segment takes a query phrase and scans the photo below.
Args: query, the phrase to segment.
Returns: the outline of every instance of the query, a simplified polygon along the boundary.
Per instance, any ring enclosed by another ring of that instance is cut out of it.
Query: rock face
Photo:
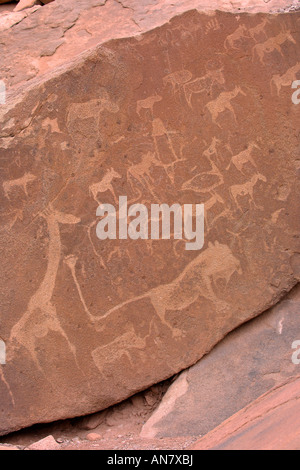
[[[299,7],[298,0],[242,0],[233,2],[226,0],[110,0],[56,0],[43,7],[37,6],[0,17],[1,49],[6,53],[1,54],[1,72],[8,88],[15,88],[64,64],[72,58],[76,57],[88,49],[111,39],[121,38],[140,34],[168,22],[171,18],[188,10],[195,9],[208,11],[218,9],[240,13],[245,10],[250,12],[275,11]],[[208,27],[213,35],[213,22]],[[31,46],[34,37],[34,47]]]
[[[164,26],[135,38],[112,41],[79,58],[74,62],[8,97],[7,105],[0,108],[1,128],[1,250],[2,268],[0,276],[1,310],[0,335],[6,346],[6,364],[0,367],[0,430],[2,434],[38,422],[46,422],[101,410],[194,364],[230,331],[275,304],[299,279],[298,123],[300,107],[293,103],[291,84],[299,75],[299,17],[297,13],[272,16],[220,13],[208,15],[193,11],[176,18]],[[108,203],[118,208],[118,196],[127,196],[128,203],[205,204],[205,241],[201,251],[187,251],[183,240],[99,240],[96,235],[97,209],[100,203]]]
[[[144,426],[142,432],[142,436],[152,438],[156,437],[203,436],[241,409],[275,386],[283,382],[291,376],[299,374],[299,365],[292,363],[293,344],[296,339],[300,339],[300,284],[283,300],[267,312],[231,333],[208,355],[187,371],[183,372],[171,386],[157,409]]]
[[[239,412],[212,431],[193,445],[192,449],[199,450],[207,450],[211,449],[220,450],[300,450],[300,424],[299,420],[300,404],[300,377],[298,376],[268,392],[244,409]]]

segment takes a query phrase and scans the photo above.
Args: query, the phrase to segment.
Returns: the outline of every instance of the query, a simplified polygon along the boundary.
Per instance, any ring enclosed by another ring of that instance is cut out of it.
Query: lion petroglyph
[[[39,370],[45,375],[37,357],[36,344],[39,339],[45,337],[50,330],[58,333],[65,339],[77,365],[76,350],[62,327],[56,312],[56,309],[52,302],[52,298],[55,286],[57,274],[61,258],[61,244],[59,224],[76,224],[80,222],[80,219],[70,214],[65,214],[55,210],[50,206],[39,215],[46,220],[49,234],[48,261],[45,275],[40,285],[29,301],[26,311],[12,329],[10,335],[9,342],[11,354],[14,354],[13,346],[18,345],[26,349]]]
[[[203,297],[213,303],[218,314],[231,307],[227,303],[218,297],[214,290],[214,286],[217,281],[221,279],[228,283],[235,272],[241,273],[241,269],[239,259],[235,258],[228,246],[215,241],[215,244],[209,243],[208,248],[197,256],[194,260],[190,262],[176,279],[168,284],[161,285],[141,295],[128,300],[121,303],[104,313],[103,317],[95,319],[96,329],[102,329],[104,320],[117,311],[128,305],[132,305],[140,300],[149,299],[162,323],[168,326],[171,330],[174,337],[178,336],[182,336],[182,331],[173,327],[171,323],[167,321],[166,316],[167,311],[183,310],[195,302],[199,297]]]

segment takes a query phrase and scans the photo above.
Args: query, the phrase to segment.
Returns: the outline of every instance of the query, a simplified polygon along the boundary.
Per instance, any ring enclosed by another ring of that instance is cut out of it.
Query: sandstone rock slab
[[[267,312],[231,333],[206,356],[190,369],[182,373],[171,386],[157,409],[145,424],[141,433],[143,437],[154,438],[154,437],[203,436],[234,414],[275,386],[285,381],[289,377],[298,375],[300,370],[299,365],[292,362],[293,351],[292,346],[295,340],[300,339],[300,285],[297,285],[289,295],[278,304]]]
[[[299,76],[299,14],[269,15],[235,15],[219,12],[210,16],[192,10],[161,27],[135,38],[112,41],[79,58],[74,62],[8,97],[7,105],[0,107],[1,129],[1,244],[2,271],[0,277],[1,310],[0,335],[6,346],[6,364],[0,367],[0,433],[6,433],[37,422],[46,422],[99,411],[175,374],[196,362],[230,331],[274,304],[299,281],[298,119],[300,107],[292,103],[290,81]],[[188,251],[181,240],[99,240],[96,235],[97,207],[104,202],[116,206],[118,197],[126,195],[130,203],[205,204],[205,244],[200,252]]]
[[[263,0],[241,0],[233,2],[226,0],[150,0],[142,2],[139,0],[75,0],[56,0],[43,7],[37,6],[19,12],[11,13],[0,19],[1,45],[5,53],[1,55],[0,78],[4,80],[8,89],[14,89],[38,76],[44,75],[58,66],[64,64],[92,47],[113,39],[137,35],[164,24],[173,17],[191,9],[206,11],[222,10],[239,13],[246,11],[253,13],[283,10],[299,6],[298,0],[271,0],[267,2]],[[213,29],[214,24],[213,20],[208,27]],[[31,46],[34,37],[34,47]]]
[[[300,403],[300,377],[298,376],[276,387],[262,396],[245,408],[237,413],[208,434],[193,445],[190,449],[197,450],[207,450],[211,449],[218,450],[300,450],[300,425],[299,421]]]

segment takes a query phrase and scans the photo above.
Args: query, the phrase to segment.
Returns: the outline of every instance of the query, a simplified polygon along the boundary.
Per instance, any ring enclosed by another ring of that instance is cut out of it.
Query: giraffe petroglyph
[[[46,376],[40,364],[37,356],[36,345],[38,339],[45,337],[50,330],[59,333],[66,341],[74,357],[77,367],[79,368],[76,355],[76,350],[61,325],[54,306],[52,302],[52,298],[55,286],[57,274],[61,258],[61,241],[59,224],[76,224],[80,222],[80,219],[70,214],[65,214],[57,211],[50,205],[39,215],[46,220],[49,236],[48,259],[45,275],[40,285],[29,301],[26,311],[12,329],[9,337],[10,353],[14,355],[14,348],[18,345],[26,349],[39,370]]]

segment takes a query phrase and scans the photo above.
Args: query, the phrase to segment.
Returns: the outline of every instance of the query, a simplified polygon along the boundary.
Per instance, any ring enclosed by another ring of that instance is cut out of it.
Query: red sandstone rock
[[[300,423],[299,419],[300,407],[300,377],[298,376],[266,393],[248,406],[234,415],[194,444],[190,449],[194,450],[300,450]]]
[[[86,440],[92,441],[96,441],[100,439],[101,439],[101,435],[100,435],[96,433],[91,433],[87,434],[86,438],[88,439]]]
[[[28,445],[28,450],[58,450],[60,449],[60,445],[55,441],[54,437],[50,435],[34,443],[29,446]]]
[[[9,451],[20,450],[17,446],[7,445],[1,445],[0,443],[0,451]]]
[[[299,159],[297,122],[300,107],[292,103],[290,81],[299,76],[299,15],[235,15],[219,12],[210,16],[193,11],[176,18],[162,27],[135,38],[110,41],[62,68],[8,95],[7,105],[0,107],[1,129],[1,248],[4,260],[0,277],[1,308],[0,335],[6,345],[6,364],[0,367],[0,433],[4,434],[37,422],[46,422],[98,411],[116,403],[194,364],[230,331],[274,304],[299,281],[299,218],[298,179]],[[205,244],[200,252],[185,251],[185,242],[170,240],[99,240],[96,235],[96,210],[102,201],[115,205],[120,195],[127,195],[129,203],[205,204],[206,216]],[[13,27],[17,41],[27,37],[26,26],[52,11],[46,31],[53,33],[43,50],[46,56],[63,40],[60,28],[51,28],[56,17],[61,18],[61,2],[55,1]],[[60,20],[65,32],[75,21],[72,15]],[[120,32],[133,35],[138,30],[131,24]],[[14,55],[14,65],[20,59]]]
[[[292,355],[295,351],[291,348],[296,338],[300,338],[300,284],[291,293],[278,304],[267,312],[231,333],[206,356],[190,369],[182,373],[172,384],[158,407],[143,427],[141,436],[148,438],[190,436],[203,436],[220,424],[235,413],[275,386],[283,382],[291,376],[299,374],[299,365],[292,363]]]

